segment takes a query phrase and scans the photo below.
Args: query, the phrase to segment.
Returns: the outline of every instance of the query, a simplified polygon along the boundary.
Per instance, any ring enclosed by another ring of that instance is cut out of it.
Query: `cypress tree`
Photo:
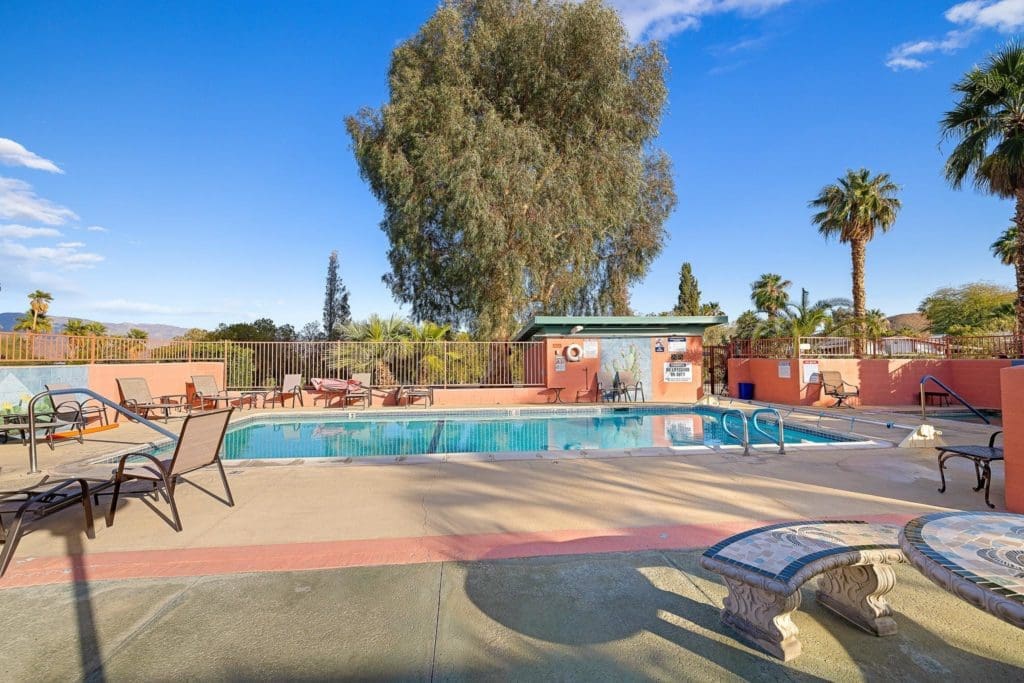
[[[335,249],[330,254],[327,273],[323,317],[324,331],[328,340],[336,340],[340,337],[338,329],[350,322],[351,318],[349,303],[349,293],[339,275],[339,264],[338,253]]]

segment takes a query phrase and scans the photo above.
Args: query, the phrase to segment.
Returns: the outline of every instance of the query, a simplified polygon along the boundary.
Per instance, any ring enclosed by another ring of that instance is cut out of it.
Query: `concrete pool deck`
[[[427,679],[493,677],[604,679],[815,678],[919,678],[983,676],[1007,680],[1024,661],[1021,632],[956,600],[906,566],[892,595],[902,633],[888,640],[869,637],[824,614],[808,596],[797,619],[807,654],[783,666],[741,645],[716,618],[725,588],[695,565],[700,550],[726,535],[772,521],[824,517],[901,521],[944,509],[986,510],[968,462],[950,463],[949,490],[940,495],[933,448],[796,448],[784,457],[763,449],[748,457],[728,450],[607,459],[543,459],[358,467],[326,463],[227,467],[237,505],[230,509],[194,486],[182,485],[177,494],[185,531],[176,534],[166,520],[166,503],[128,497],[110,529],[98,518],[96,539],[85,539],[80,512],[73,508],[53,516],[26,535],[0,588],[5,605],[0,620],[15,637],[7,663],[13,679],[78,677],[153,678],[189,675],[226,680],[347,677]],[[58,478],[76,463],[151,438],[152,432],[132,423],[94,436],[84,445],[69,443],[39,450],[40,464]],[[27,449],[19,444],[0,445],[0,487],[25,486],[41,478],[27,473]],[[946,442],[977,442],[992,429],[970,424],[943,430]],[[177,670],[146,668],[173,638]],[[219,495],[218,475],[211,469],[189,479]],[[997,468],[991,500],[1003,510],[1003,470]]]

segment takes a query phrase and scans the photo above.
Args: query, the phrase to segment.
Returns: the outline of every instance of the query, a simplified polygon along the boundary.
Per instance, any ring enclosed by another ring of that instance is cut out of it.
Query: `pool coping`
[[[395,455],[341,456],[294,456],[275,458],[221,459],[226,467],[284,466],[312,464],[366,466],[404,464],[431,464],[467,462],[589,460],[640,457],[658,457],[718,453],[743,455],[743,445],[694,444],[685,446],[657,446],[623,449],[589,449],[550,451],[523,451],[465,452]],[[554,415],[601,415],[624,411],[653,412],[670,408],[688,409],[721,414],[728,409],[700,404],[647,403],[628,407],[606,406],[493,407],[458,409],[393,409],[371,410],[300,409],[277,413],[263,410],[233,417],[228,429],[269,418],[280,418],[279,422],[295,422],[305,420],[321,420],[328,414],[335,420],[355,420],[361,417],[386,418],[438,415],[481,416],[500,414],[510,417],[533,416]],[[880,449],[897,447],[897,443],[869,437],[860,440],[823,428],[798,425],[794,429],[842,440],[833,442],[786,443],[786,450]],[[172,443],[171,438],[163,437],[143,444],[124,448],[87,460],[83,464],[95,466],[116,463],[117,459],[127,454],[160,447]],[[776,444],[750,444],[748,457],[779,455]]]

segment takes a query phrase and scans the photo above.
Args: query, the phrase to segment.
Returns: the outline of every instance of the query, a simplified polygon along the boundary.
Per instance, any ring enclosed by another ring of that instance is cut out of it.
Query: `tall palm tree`
[[[52,294],[41,290],[36,290],[28,295],[30,302],[30,307],[33,317],[33,323],[32,330],[37,332],[38,321],[41,316],[45,317],[48,311],[49,304],[53,299]]]
[[[1016,225],[1011,225],[1003,232],[997,240],[990,245],[993,256],[998,257],[1003,265],[1011,266],[1015,264],[1017,252],[1017,240],[1018,230]]]
[[[757,310],[765,312],[770,320],[774,321],[780,311],[786,307],[789,302],[788,288],[792,285],[791,281],[783,279],[781,275],[770,273],[764,273],[756,281],[751,284],[751,299]]]
[[[982,66],[973,68],[952,88],[960,98],[953,109],[947,112],[941,122],[944,139],[954,139],[956,144],[945,164],[945,176],[954,188],[959,188],[969,176],[978,189],[1001,197],[1015,200],[1014,223],[1017,227],[1016,256],[1010,262],[1015,265],[1017,290],[1016,305],[1016,326],[1019,334],[1024,328],[1024,44],[1012,41],[989,57]]]
[[[865,265],[867,244],[874,238],[876,230],[886,232],[891,228],[901,207],[901,201],[895,196],[899,189],[885,172],[873,176],[869,170],[862,168],[856,171],[849,170],[833,184],[824,187],[816,198],[809,202],[810,207],[818,210],[812,217],[812,221],[826,239],[834,237],[851,247],[853,310],[857,332],[855,343],[855,353],[862,353],[866,308]]]

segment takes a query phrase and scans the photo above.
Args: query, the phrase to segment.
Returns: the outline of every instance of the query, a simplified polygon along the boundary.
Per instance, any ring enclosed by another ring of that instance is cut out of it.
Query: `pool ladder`
[[[723,412],[721,421],[723,429],[728,435],[740,442],[744,449],[743,454],[750,455],[750,438],[747,418],[744,412],[737,409],[730,409]],[[778,429],[777,445],[779,454],[785,454],[784,429],[783,419],[779,411],[774,408],[760,408],[751,413],[750,422],[754,429],[770,440],[772,439],[771,435],[764,431],[758,423],[758,416],[764,414],[771,414],[775,416]],[[742,426],[742,435],[737,435],[729,428],[727,417],[734,415],[740,419]]]
[[[922,420],[927,420],[926,409],[926,397],[925,387],[926,383],[930,381],[942,388],[952,397],[963,405],[986,424],[991,424],[991,420],[985,415],[967,402],[964,398],[942,381],[932,375],[926,375],[921,378],[919,389]]]

